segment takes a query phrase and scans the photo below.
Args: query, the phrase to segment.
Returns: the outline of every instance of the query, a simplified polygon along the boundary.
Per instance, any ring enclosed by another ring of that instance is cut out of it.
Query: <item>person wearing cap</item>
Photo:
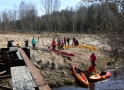
[[[14,45],[13,44],[14,40],[9,40],[7,44],[8,49],[9,47],[13,47]]]

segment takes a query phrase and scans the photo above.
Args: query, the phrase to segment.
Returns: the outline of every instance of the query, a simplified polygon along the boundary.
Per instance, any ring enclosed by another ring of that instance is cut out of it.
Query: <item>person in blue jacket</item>
[[[36,41],[34,37],[33,36],[32,43],[33,49],[35,49],[36,43]]]

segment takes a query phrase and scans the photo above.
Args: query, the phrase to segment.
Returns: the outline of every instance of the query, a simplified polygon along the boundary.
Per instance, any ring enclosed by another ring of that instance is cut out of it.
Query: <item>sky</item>
[[[12,10],[14,6],[17,6],[18,9],[20,3],[21,3],[22,0],[2,0],[0,2],[0,11],[7,10]],[[71,7],[76,5],[80,0],[60,0],[61,3],[60,10],[63,9],[64,9],[68,6]],[[35,3],[35,4],[37,7],[39,14],[41,14],[41,0],[23,0],[23,1],[27,3],[31,2]]]

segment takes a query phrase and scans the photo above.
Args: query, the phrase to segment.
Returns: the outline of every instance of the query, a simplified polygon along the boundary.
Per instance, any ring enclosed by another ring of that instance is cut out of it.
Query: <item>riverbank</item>
[[[111,57],[109,56],[113,55],[108,52],[111,49],[109,45],[106,44],[108,39],[104,36],[100,35],[95,35],[77,34],[65,34],[51,33],[33,34],[23,34],[13,33],[11,34],[0,34],[0,38],[1,44],[0,46],[1,48],[6,47],[7,43],[8,40],[13,39],[14,39],[14,42],[15,46],[18,42],[22,48],[23,46],[24,48],[25,44],[24,42],[27,38],[29,41],[29,46],[31,53],[31,60],[33,64],[37,67],[42,76],[48,84],[51,87],[55,87],[67,85],[74,85],[75,83],[75,79],[72,73],[71,68],[71,64],[75,64],[82,70],[87,70],[87,69],[90,65],[90,63],[89,58],[93,51],[96,55],[98,60],[97,59],[96,68],[97,72],[98,72],[102,70],[107,70],[111,68],[115,68],[119,67],[122,63],[122,61],[118,61],[117,63],[114,63],[114,59]],[[96,47],[98,49],[96,50],[91,50],[93,49],[75,47],[62,50],[67,52],[74,53],[75,55],[75,57],[68,58],[64,57],[61,56],[49,51],[47,45],[50,45],[52,41],[53,38],[63,38],[64,36],[66,37],[70,37],[71,41],[70,40],[70,44],[72,44],[72,39],[74,36],[77,40],[78,38],[79,43],[83,45],[88,46]],[[37,41],[37,46],[38,50],[32,50],[31,40],[34,36]],[[11,83],[10,80],[9,83]],[[7,86],[10,87],[12,86]],[[39,37],[39,41],[38,39]]]
[[[103,37],[105,36],[91,35],[78,35],[70,34],[61,36],[63,35],[61,34],[53,34],[55,35],[50,35],[47,37],[43,37],[39,39],[45,41],[43,42],[39,42],[39,43],[38,47],[40,47],[39,45],[44,44],[42,45],[43,47],[39,49],[41,50],[32,51],[32,55],[31,53],[32,58],[31,59],[34,64],[38,67],[41,74],[44,78],[50,87],[57,87],[65,85],[74,85],[76,81],[71,70],[71,64],[75,64],[82,70],[86,71],[90,65],[89,57],[93,51],[96,55],[98,60],[97,59],[96,68],[97,72],[103,71],[113,68],[117,68],[121,65],[121,61],[114,63],[114,57],[109,57],[113,55],[107,51],[109,51],[111,49],[109,45],[105,44],[107,43],[107,38]],[[87,46],[92,46],[97,48],[97,50],[92,50],[87,48],[83,48],[75,47],[62,50],[64,51],[76,54],[75,55],[75,57],[68,58],[60,56],[54,53],[49,51],[45,45],[50,45],[51,42],[53,38],[64,38],[62,37],[67,36],[71,38],[71,41],[73,37],[75,37],[79,40],[80,44]]]

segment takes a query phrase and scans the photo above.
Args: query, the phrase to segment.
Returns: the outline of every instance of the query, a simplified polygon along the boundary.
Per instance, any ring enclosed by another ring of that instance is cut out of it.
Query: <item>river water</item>
[[[112,73],[111,77],[105,80],[101,81],[93,82],[88,82],[90,83],[89,87],[84,87],[79,85],[73,86],[65,86],[57,88],[52,88],[52,90],[124,90],[124,67],[114,70],[109,71]]]

